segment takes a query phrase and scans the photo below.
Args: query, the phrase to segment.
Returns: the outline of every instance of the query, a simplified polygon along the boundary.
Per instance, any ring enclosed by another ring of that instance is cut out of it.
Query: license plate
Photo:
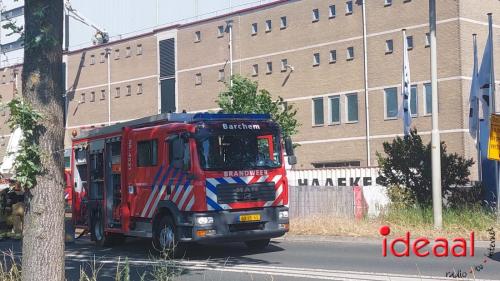
[[[256,221],[260,221],[261,218],[260,214],[252,214],[248,215],[240,215],[240,221],[243,222]]]

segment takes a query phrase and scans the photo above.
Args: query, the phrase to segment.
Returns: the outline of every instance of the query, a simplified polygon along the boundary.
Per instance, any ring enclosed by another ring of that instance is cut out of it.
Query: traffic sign
[[[491,115],[490,124],[490,133],[488,145],[488,159],[493,160],[500,161],[500,115]]]

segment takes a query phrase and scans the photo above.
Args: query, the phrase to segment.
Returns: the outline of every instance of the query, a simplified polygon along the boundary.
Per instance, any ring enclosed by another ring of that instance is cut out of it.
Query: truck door
[[[191,147],[190,142],[194,142],[194,140],[186,137],[183,133],[172,135],[167,139],[167,148],[168,157],[167,155],[168,162],[174,171],[167,184],[167,195],[165,196],[165,200],[170,200],[177,206],[180,211],[191,211],[195,201],[193,185],[191,181],[193,179],[192,170],[192,166]]]
[[[121,141],[119,137],[106,139],[106,177],[105,207],[106,213],[106,228],[120,228],[121,224],[120,219],[121,215],[119,207],[121,203]]]
[[[159,184],[162,178],[168,170],[163,160],[163,147],[160,136],[154,134],[149,130],[143,130],[141,131],[132,131],[130,137],[132,143],[130,152],[131,156],[130,170],[127,177],[129,190],[129,199],[131,216],[136,217],[147,218],[157,200],[159,193],[162,192],[162,186]]]

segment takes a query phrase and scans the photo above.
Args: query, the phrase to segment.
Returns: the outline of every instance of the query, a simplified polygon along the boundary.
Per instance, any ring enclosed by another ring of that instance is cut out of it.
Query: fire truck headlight
[[[289,218],[289,214],[288,211],[280,211],[279,214],[279,219],[282,219]]]
[[[196,223],[197,225],[201,225],[212,224],[214,221],[213,217],[196,217]]]

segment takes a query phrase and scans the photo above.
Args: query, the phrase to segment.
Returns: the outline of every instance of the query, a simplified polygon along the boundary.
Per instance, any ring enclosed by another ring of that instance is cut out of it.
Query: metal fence
[[[324,186],[289,186],[289,212],[290,218],[310,217],[316,215],[328,215],[336,217],[354,217],[355,211],[354,198],[355,198],[353,188],[344,186],[340,187]]]

